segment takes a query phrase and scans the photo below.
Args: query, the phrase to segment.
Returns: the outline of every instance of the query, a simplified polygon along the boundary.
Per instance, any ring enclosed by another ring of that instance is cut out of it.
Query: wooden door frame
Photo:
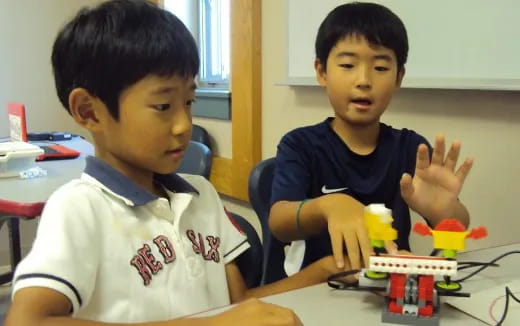
[[[212,171],[210,179],[218,192],[242,200],[248,200],[248,182],[250,171],[261,159],[261,75],[262,71],[261,62],[261,0],[231,0],[231,106],[232,128],[232,158],[214,157]]]

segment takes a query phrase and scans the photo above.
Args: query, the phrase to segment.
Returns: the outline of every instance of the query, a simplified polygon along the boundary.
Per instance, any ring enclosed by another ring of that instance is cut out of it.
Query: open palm
[[[441,218],[449,218],[453,216],[460,192],[473,163],[473,159],[469,158],[455,171],[461,147],[460,142],[454,140],[445,158],[445,140],[443,135],[440,134],[436,136],[431,162],[430,163],[428,149],[426,145],[422,144],[418,147],[415,173],[413,179],[409,174],[404,174],[401,180],[401,194],[408,206],[419,214],[426,217]]]

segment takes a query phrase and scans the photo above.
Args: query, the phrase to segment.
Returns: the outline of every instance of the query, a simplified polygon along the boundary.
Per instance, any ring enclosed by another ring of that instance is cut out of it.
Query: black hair
[[[94,96],[99,98],[107,107],[110,113],[117,120],[119,116],[119,99],[121,92],[148,75],[194,77],[199,72],[199,58],[197,46],[192,36],[183,23],[172,14],[144,0],[111,0],[93,8],[84,8],[68,23],[60,31],[53,46],[52,63],[58,98],[70,114],[68,98],[71,91],[76,88],[84,88]]]
[[[408,51],[408,41],[406,29],[400,18],[387,8],[379,4],[369,3],[352,2],[337,7],[331,11],[320,25],[316,39],[315,44],[316,57],[322,65],[326,68],[327,60],[331,50],[339,41],[349,36],[361,36],[366,38],[369,43],[383,46],[394,51],[396,56],[398,69],[401,71],[406,63]]]

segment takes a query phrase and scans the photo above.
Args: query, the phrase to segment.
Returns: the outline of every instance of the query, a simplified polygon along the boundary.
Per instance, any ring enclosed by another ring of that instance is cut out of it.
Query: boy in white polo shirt
[[[213,187],[203,177],[171,174],[178,166],[191,135],[191,105],[194,99],[194,79],[200,66],[195,42],[183,24],[173,15],[141,0],[113,0],[91,9],[83,9],[61,30],[54,44],[52,60],[58,96],[75,121],[91,133],[95,147],[95,157],[88,157],[83,175],[58,189],[47,202],[32,250],[17,268],[13,283],[13,302],[6,320],[6,326],[117,325],[128,323],[138,325],[301,325],[299,320],[291,310],[250,299],[215,317],[174,319],[201,311],[241,301],[249,297],[259,297],[324,281],[328,274],[338,271],[331,257],[324,258],[291,278],[256,289],[247,289],[234,260],[248,248],[247,239],[229,220]]]

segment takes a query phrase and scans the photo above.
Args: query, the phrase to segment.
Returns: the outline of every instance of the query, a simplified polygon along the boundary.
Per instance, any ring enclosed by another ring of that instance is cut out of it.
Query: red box
[[[19,103],[10,102],[8,105],[8,115],[9,121],[10,135],[11,141],[20,141],[27,142],[27,132],[26,121],[25,108],[23,104]]]

